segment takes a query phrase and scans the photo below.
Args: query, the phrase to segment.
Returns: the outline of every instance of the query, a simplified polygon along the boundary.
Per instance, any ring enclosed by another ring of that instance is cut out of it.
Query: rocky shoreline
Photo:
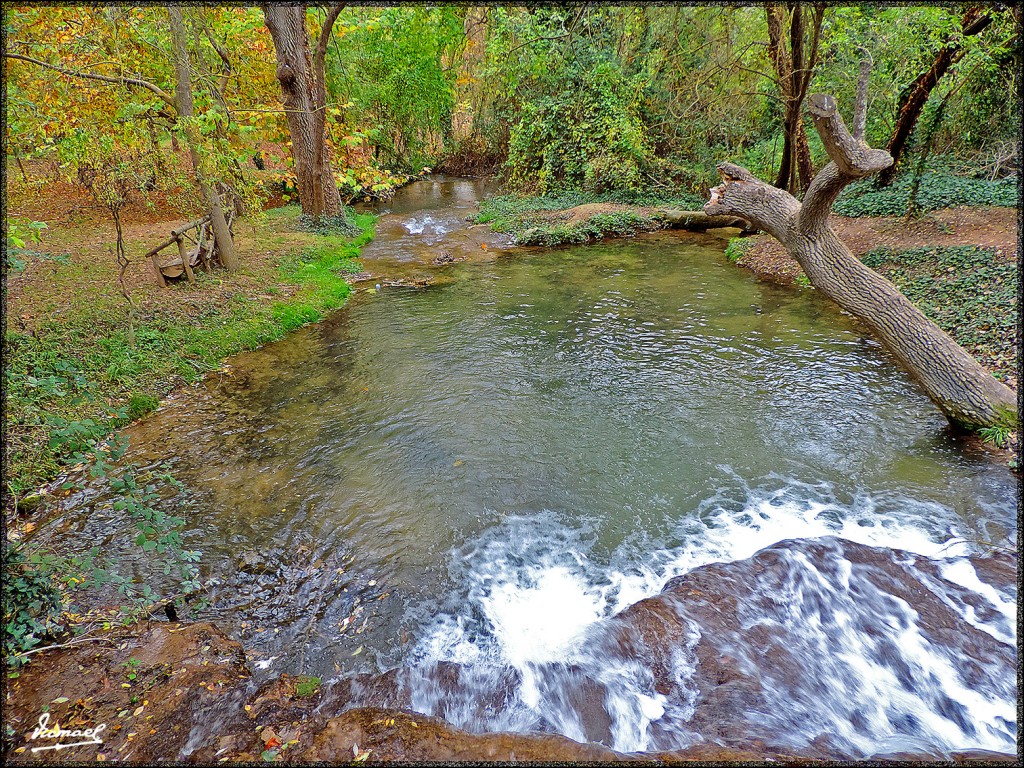
[[[600,744],[600,725],[592,743],[580,743],[555,734],[467,733],[439,719],[411,711],[397,671],[320,685],[286,675],[255,686],[242,646],[209,623],[152,622],[86,639],[40,655],[8,684],[4,758],[20,763],[120,761],[144,764],[164,760],[198,763],[265,761],[273,762],[570,761],[606,762],[775,761],[798,763],[856,759],[1016,763],[1016,755],[980,750],[854,755],[835,734],[823,733],[798,749],[786,745],[784,722],[806,720],[807,695],[822,662],[799,655],[801,624],[831,622],[833,607],[804,598],[797,624],[784,620],[792,606],[779,603],[776,590],[800,575],[803,563],[835,588],[852,568],[851,601],[842,610],[863,602],[866,610],[854,617],[867,638],[885,637],[887,616],[872,607],[872,599],[906,601],[919,616],[917,631],[957,660],[972,686],[984,691],[995,674],[1013,680],[1014,650],[966,621],[952,606],[959,602],[973,604],[979,618],[992,611],[977,595],[943,579],[933,560],[830,538],[781,542],[743,561],[707,565],[669,582],[661,594],[638,602],[610,620],[608,654],[625,654],[641,661],[653,671],[657,690],[668,699],[695,693],[692,718],[693,746],[626,755]],[[44,712],[65,731],[102,728],[101,743],[33,753],[31,749],[61,741],[30,737]],[[1016,581],[1016,557],[1004,555],[971,561],[979,579],[994,589],[1009,590]],[[671,672],[673,653],[692,646],[694,669],[684,692]],[[600,687],[594,680],[583,704],[599,723],[603,705]],[[868,660],[901,673],[902,655],[888,654],[882,642],[880,656]],[[461,684],[458,664],[435,671],[452,687]],[[692,644],[692,626],[699,627],[699,642]],[[923,681],[905,680],[911,691]],[[752,612],[763,619],[750,624]]]

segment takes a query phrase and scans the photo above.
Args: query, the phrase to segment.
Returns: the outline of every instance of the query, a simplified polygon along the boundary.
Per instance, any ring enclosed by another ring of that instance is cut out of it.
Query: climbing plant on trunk
[[[962,39],[979,34],[992,23],[992,14],[977,6],[968,8],[961,22],[960,41],[951,40],[940,49],[929,69],[916,78],[912,85],[905,92],[898,108],[897,120],[887,150],[893,160],[892,164],[880,172],[877,183],[879,187],[886,187],[892,183],[906,147],[932,91],[943,77],[963,56],[966,49]]]
[[[826,221],[838,194],[850,183],[892,166],[892,158],[887,151],[869,148],[864,139],[869,68],[866,61],[861,66],[852,134],[842,120],[833,97],[819,93],[808,97],[808,110],[831,160],[815,177],[800,203],[787,192],[763,182],[742,167],[726,162],[717,167],[724,183],[712,189],[710,199],[703,209],[710,215],[739,215],[777,239],[801,266],[813,286],[867,325],[919,383],[952,424],[970,429],[992,426],[1016,426],[1018,417],[1015,392],[997,380],[888,281],[855,258]]]
[[[336,4],[331,7],[311,50],[306,21],[306,5],[282,5],[267,3],[262,5],[265,21],[273,40],[276,57],[276,76],[280,86],[292,145],[291,150],[303,214],[317,221],[339,215],[342,210],[342,203],[331,165],[325,130],[326,117],[325,58],[333,24],[345,4]]]

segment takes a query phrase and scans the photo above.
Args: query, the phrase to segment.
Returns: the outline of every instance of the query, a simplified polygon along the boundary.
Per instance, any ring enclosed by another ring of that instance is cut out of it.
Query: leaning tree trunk
[[[993,425],[1016,426],[1017,420],[1016,393],[996,379],[891,284],[852,255],[826,221],[835,199],[846,185],[890,166],[893,158],[885,151],[868,148],[864,140],[868,68],[865,62],[861,69],[853,135],[848,131],[831,96],[816,94],[808,98],[808,108],[831,161],[814,179],[801,204],[791,195],[758,179],[745,169],[727,162],[717,166],[724,183],[711,190],[711,199],[703,209],[709,214],[741,216],[780,241],[802,268],[814,287],[867,325],[921,385],[927,394],[953,424],[970,429]]]
[[[274,43],[277,63],[276,75],[280,85],[292,144],[291,150],[295,169],[302,213],[316,220],[338,215],[342,209],[340,194],[332,172],[325,139],[326,111],[325,65],[326,47],[334,20],[342,6],[332,8],[318,39],[315,52],[311,54],[306,24],[306,10],[304,5],[280,5],[267,3],[262,6],[266,23]]]
[[[169,5],[168,9],[173,46],[176,80],[175,99],[178,116],[185,119],[185,130],[190,159],[200,190],[211,216],[215,241],[224,267],[230,271],[238,270],[239,264],[232,237],[219,196],[206,179],[202,171],[200,159],[196,148],[200,139],[198,129],[188,120],[194,116],[194,109],[187,42],[181,6]]]

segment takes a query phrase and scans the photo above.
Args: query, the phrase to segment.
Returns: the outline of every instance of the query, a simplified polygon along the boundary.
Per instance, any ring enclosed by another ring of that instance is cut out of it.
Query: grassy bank
[[[594,194],[574,191],[540,197],[498,196],[481,202],[477,223],[489,223],[493,231],[509,234],[517,244],[552,246],[570,243],[581,243],[609,236],[627,236],[660,228],[663,222],[656,208],[700,209],[704,202],[693,195],[685,194],[670,196],[625,192]]]
[[[139,311],[129,331],[127,304],[117,288],[116,270],[103,237],[93,243],[79,227],[52,228],[32,252],[20,254],[25,270],[9,277],[4,341],[7,445],[5,488],[16,500],[51,478],[82,442],[108,432],[154,409],[162,396],[179,384],[197,382],[206,372],[217,369],[224,357],[265,344],[306,323],[315,322],[344,303],[351,289],[344,276],[355,271],[359,248],[373,238],[374,216],[355,215],[355,229],[344,235],[298,231],[299,208],[290,206],[270,211],[253,224],[244,223],[237,239],[243,267],[235,274],[198,272],[195,284],[179,283],[166,290],[157,288],[146,263],[134,263],[127,278]],[[128,229],[129,255],[143,253],[155,238],[150,228]]]

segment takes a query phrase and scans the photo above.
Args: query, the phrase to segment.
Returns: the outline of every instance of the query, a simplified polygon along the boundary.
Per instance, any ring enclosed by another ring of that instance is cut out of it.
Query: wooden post
[[[211,272],[212,268],[210,260],[206,251],[205,245],[207,229],[207,224],[203,223],[197,227],[198,237],[197,251],[206,272]]]
[[[160,286],[164,288],[168,287],[167,281],[165,279],[158,262],[158,256],[157,251],[152,251],[150,254],[157,279]]]
[[[189,282],[194,282],[195,278],[194,274],[189,263],[189,256],[185,247],[184,238],[179,235],[176,239],[179,254],[182,260],[183,268],[187,276]]]

